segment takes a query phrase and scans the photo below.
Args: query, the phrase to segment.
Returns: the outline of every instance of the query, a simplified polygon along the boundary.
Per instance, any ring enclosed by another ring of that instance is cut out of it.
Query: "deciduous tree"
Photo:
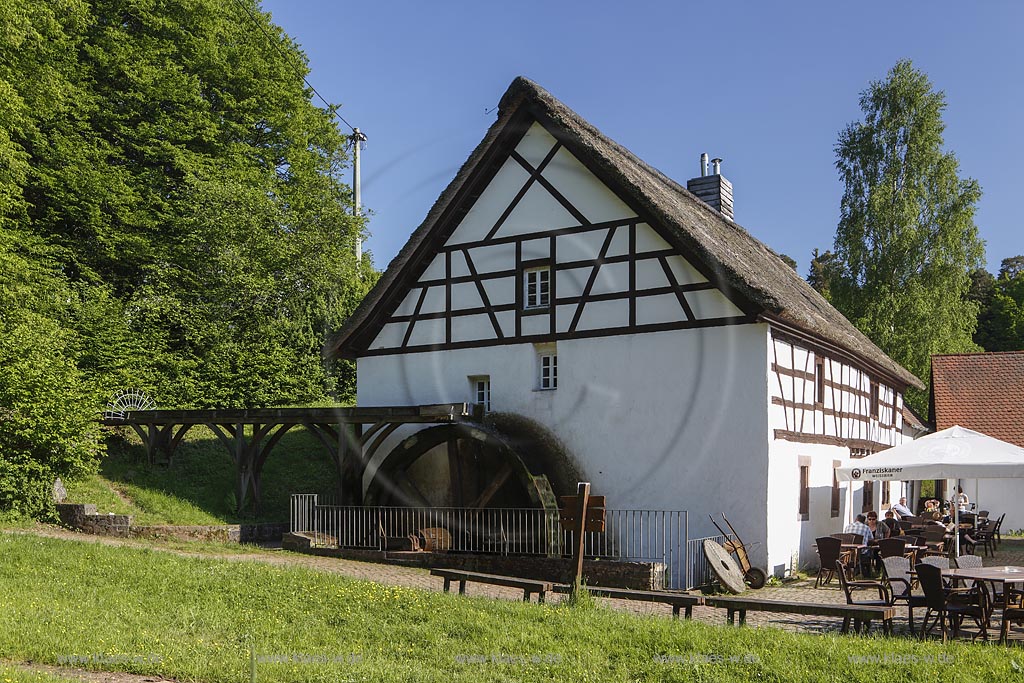
[[[989,286],[983,291],[975,341],[987,351],[1013,351],[1024,350],[1024,256],[1017,256],[1002,260],[998,277],[993,279],[986,271]]]
[[[908,61],[900,61],[882,81],[874,82],[861,94],[860,105],[865,117],[842,130],[836,148],[836,167],[845,186],[834,249],[842,269],[831,281],[831,302],[880,347],[927,384],[932,354],[976,350],[971,338],[976,323],[977,305],[966,296],[971,283],[970,273],[980,265],[984,250],[973,218],[981,190],[976,180],[960,177],[956,155],[943,149],[945,95],[934,90],[927,76]],[[910,392],[911,402],[922,408],[923,395]]]

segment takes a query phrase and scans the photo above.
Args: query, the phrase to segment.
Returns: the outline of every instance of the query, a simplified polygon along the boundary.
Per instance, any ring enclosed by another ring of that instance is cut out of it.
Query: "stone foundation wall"
[[[235,543],[276,542],[288,530],[288,523],[216,525],[204,526],[158,525],[144,526],[132,525],[132,515],[98,514],[95,505],[62,503],[57,505],[60,522],[64,526],[90,534],[130,538],[144,538],[160,540],[201,541]]]
[[[201,541],[232,543],[240,543],[240,529],[238,525],[194,526],[164,525],[155,525],[151,526],[136,526],[130,528],[130,536],[134,538],[145,538],[159,540]]]
[[[571,580],[573,572],[572,560],[568,558],[553,558],[538,556],[509,556],[422,552],[394,552],[314,547],[310,535],[287,533],[282,537],[282,548],[289,550],[316,555],[429,568],[449,568],[567,583]],[[661,563],[602,560],[585,560],[583,572],[586,583],[595,586],[655,590],[663,587],[665,566]]]
[[[95,505],[87,504],[57,504],[58,514],[62,524],[71,528],[92,534],[98,535],[120,537],[128,537],[130,533],[131,516],[114,514],[98,514]]]

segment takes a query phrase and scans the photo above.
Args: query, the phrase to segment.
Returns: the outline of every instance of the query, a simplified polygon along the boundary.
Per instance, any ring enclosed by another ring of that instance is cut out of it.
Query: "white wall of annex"
[[[976,510],[988,510],[993,520],[1006,513],[1001,532],[1024,529],[1024,479],[1007,478],[1005,479],[993,479],[961,480],[960,484],[970,501],[977,504]],[[956,485],[955,480],[947,485],[947,490],[951,493],[946,497],[951,497]]]
[[[754,324],[558,341],[558,390],[536,391],[536,353],[532,343],[420,353],[363,357],[358,362],[358,404],[364,406],[425,404],[469,401],[469,375],[490,375],[492,410],[519,413],[545,424],[569,447],[596,491],[608,496],[609,508],[689,510],[690,537],[714,534],[707,514],[726,512],[745,540],[762,542],[752,559],[762,565],[766,562],[768,447],[766,324]]]
[[[813,545],[817,537],[825,536],[842,531],[848,519],[852,502],[847,483],[840,482],[840,511],[838,517],[831,516],[834,463],[848,458],[849,450],[843,447],[818,444],[807,444],[775,439],[770,446],[768,477],[768,570],[770,575],[779,575],[801,567],[817,565],[817,553]],[[799,515],[800,465],[809,465],[809,513],[806,520]],[[853,497],[859,499],[860,484],[854,484],[856,490]]]

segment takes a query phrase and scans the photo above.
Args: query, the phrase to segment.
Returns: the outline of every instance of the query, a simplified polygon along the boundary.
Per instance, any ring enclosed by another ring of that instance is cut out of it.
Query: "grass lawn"
[[[80,681],[80,678],[68,678],[60,676],[55,676],[44,672],[26,671],[13,667],[0,664],[0,683],[68,683],[72,681]]]
[[[490,681],[688,681],[692,680],[825,681],[981,681],[1022,680],[1020,650],[985,645],[922,643],[905,639],[797,634],[770,629],[721,627],[613,611],[499,601],[381,585],[303,569],[179,557],[146,549],[118,548],[0,532],[0,659],[57,664],[63,657],[104,663],[83,666],[161,675],[184,680],[233,683],[248,680],[251,642],[259,681],[436,681],[444,683]]]
[[[176,451],[171,465],[149,465],[138,437],[126,429],[121,436],[112,436],[108,444],[108,454],[101,463],[99,473],[80,481],[67,483],[69,502],[96,503],[99,511],[133,515],[135,525],[169,524],[211,525],[248,521],[284,522],[288,520],[288,499],[293,492],[329,493],[335,490],[337,476],[320,441],[303,428],[292,429],[284,436],[268,457],[262,475],[263,507],[257,517],[238,516],[235,512],[235,468],[225,447],[206,427],[195,427],[188,432]]]

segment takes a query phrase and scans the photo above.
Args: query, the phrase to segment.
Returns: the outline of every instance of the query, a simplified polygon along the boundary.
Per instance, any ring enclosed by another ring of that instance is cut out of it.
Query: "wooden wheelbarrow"
[[[739,566],[744,576],[745,581],[751,588],[756,589],[762,588],[766,584],[767,574],[763,569],[751,565],[748,554],[748,549],[755,547],[757,544],[748,545],[744,544],[727,518],[723,512],[721,518],[730,531],[725,531],[712,515],[708,515],[717,530],[726,538],[726,542],[721,545],[728,552],[735,554]]]

